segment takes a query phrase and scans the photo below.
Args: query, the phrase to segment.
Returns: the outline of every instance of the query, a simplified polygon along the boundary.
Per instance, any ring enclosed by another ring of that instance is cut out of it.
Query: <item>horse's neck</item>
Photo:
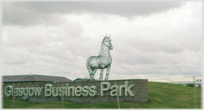
[[[110,53],[110,49],[102,43],[101,46],[101,48],[98,56],[111,56]]]

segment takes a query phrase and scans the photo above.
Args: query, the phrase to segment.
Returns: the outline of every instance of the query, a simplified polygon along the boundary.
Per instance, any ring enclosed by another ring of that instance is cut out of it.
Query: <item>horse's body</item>
[[[106,38],[105,36],[102,42],[100,51],[98,56],[92,56],[87,59],[86,64],[88,71],[89,71],[90,79],[94,79],[94,74],[96,73],[97,69],[101,69],[100,78],[98,79],[102,80],[103,79],[103,75],[104,69],[106,69],[107,67],[105,80],[108,80],[108,78],[110,71],[112,60],[112,58],[110,54],[110,50],[114,49],[113,48],[112,46],[110,37],[106,36]]]

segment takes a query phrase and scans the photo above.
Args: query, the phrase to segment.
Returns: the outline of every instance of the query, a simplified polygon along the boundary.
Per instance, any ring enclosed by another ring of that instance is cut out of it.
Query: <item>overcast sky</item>
[[[192,80],[192,76],[196,76],[197,80],[201,78],[202,40],[202,22],[202,1],[165,2],[149,1],[141,2],[137,1],[121,2],[53,2],[11,2],[2,2],[2,30],[1,45],[2,69],[3,75],[26,75],[33,74],[59,76],[64,76],[72,80],[85,77],[89,78],[89,74],[86,65],[86,59],[90,56],[97,56],[100,50],[101,42],[105,34],[111,34],[111,38],[113,47],[111,54],[113,60],[111,69],[109,79],[147,79],[150,81],[185,81]],[[98,79],[100,70],[98,70],[94,77]]]

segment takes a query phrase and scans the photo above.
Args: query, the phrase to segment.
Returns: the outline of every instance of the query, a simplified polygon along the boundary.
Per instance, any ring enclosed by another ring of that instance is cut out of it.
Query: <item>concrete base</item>
[[[97,87],[96,92],[97,90],[97,95],[93,96],[63,96],[63,99],[65,101],[69,101],[77,103],[91,103],[110,102],[115,102],[117,101],[117,97],[115,96],[110,96],[110,91],[112,90],[108,90],[104,92],[104,96],[101,96],[101,82],[109,82],[111,85],[112,86],[116,84],[117,85],[124,85],[125,83],[125,81],[128,81],[128,85],[133,85],[135,86],[131,87],[131,90],[134,95],[135,96],[130,96],[130,94],[127,94],[127,96],[125,96],[125,91],[124,87],[121,91],[123,95],[118,97],[120,102],[129,102],[127,101],[134,102],[138,102],[143,103],[148,102],[149,98],[148,87],[148,80],[146,79],[127,79],[127,80],[117,80],[99,81],[86,81],[70,82],[66,82],[69,83],[69,86],[76,86],[74,87],[81,86],[95,86]],[[45,94],[45,90],[43,90],[42,95],[43,96],[31,96],[27,98],[29,99],[23,99],[22,96],[16,96],[16,100],[24,100],[33,103],[38,103],[56,101],[61,101],[62,99],[62,97],[60,96],[50,96],[46,97]],[[45,87],[45,84],[51,84],[56,87],[62,87],[62,84],[64,87],[66,83],[56,83],[38,82],[40,83],[30,84],[15,84],[15,87],[19,87],[19,88],[24,86],[25,87]],[[5,96],[5,90],[2,90],[4,99],[13,99],[13,96]],[[4,84],[2,89],[6,89],[4,88],[10,84]]]

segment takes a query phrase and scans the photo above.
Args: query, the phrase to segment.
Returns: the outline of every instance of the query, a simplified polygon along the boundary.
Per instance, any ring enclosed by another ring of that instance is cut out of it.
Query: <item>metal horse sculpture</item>
[[[88,58],[86,62],[86,66],[89,72],[90,78],[92,80],[96,79],[94,77],[95,72],[96,74],[97,69],[101,69],[100,76],[99,80],[103,80],[103,73],[105,68],[106,70],[106,75],[105,80],[108,80],[111,66],[112,60],[111,53],[110,55],[110,50],[112,50],[113,49],[111,41],[110,36],[106,36],[108,35],[104,36],[103,40],[101,44],[100,52],[99,52],[98,56],[92,56]]]

